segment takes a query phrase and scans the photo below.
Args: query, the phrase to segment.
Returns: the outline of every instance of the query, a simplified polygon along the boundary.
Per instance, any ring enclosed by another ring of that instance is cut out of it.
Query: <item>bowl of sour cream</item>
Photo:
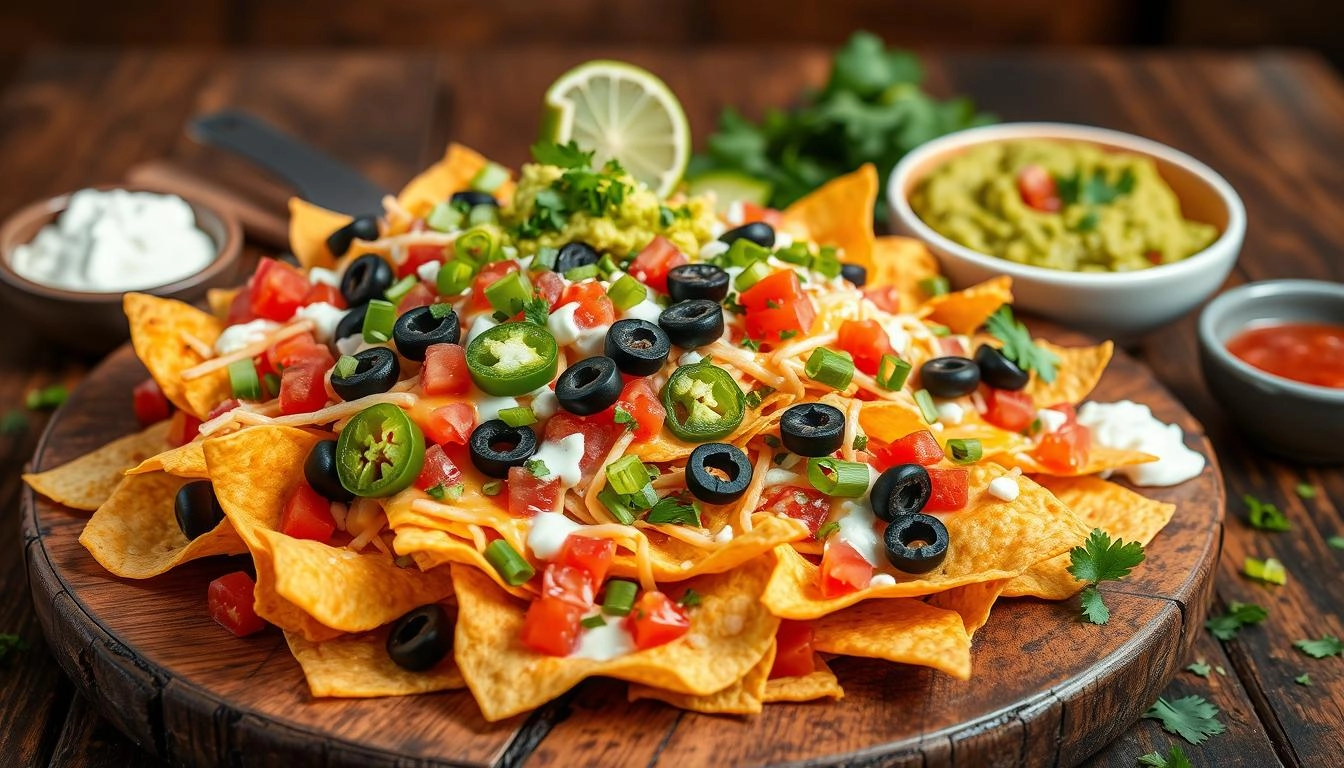
[[[236,217],[188,198],[127,187],[95,187],[42,200],[17,211],[0,225],[0,299],[20,319],[22,331],[40,335],[78,352],[103,353],[125,341],[130,333],[121,306],[125,292],[140,291],[193,303],[204,299],[209,289],[229,286],[237,279],[243,232]]]

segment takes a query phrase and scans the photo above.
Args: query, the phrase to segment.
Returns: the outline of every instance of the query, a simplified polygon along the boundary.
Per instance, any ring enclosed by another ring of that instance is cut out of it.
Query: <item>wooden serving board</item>
[[[649,701],[626,703],[624,683],[593,680],[536,712],[499,723],[486,723],[466,691],[374,700],[313,700],[278,630],[239,640],[214,625],[205,608],[208,581],[241,566],[241,558],[198,560],[157,579],[138,582],[111,577],[77,543],[86,517],[23,489],[23,533],[33,598],[53,653],[76,684],[128,737],[175,764],[206,766],[389,766],[753,765],[772,764],[918,766],[1074,766],[1126,730],[1179,669],[1205,618],[1221,539],[1224,487],[1215,457],[1198,424],[1138,362],[1119,353],[1093,399],[1132,399],[1149,404],[1159,419],[1181,424],[1189,445],[1209,459],[1202,476],[1174,488],[1144,491],[1179,505],[1174,519],[1147,549],[1147,561],[1128,579],[1101,587],[1112,614],[1107,626],[1080,623],[1076,601],[1003,600],[975,639],[973,679],[963,682],[923,669],[847,657],[832,662],[847,695],[840,703],[768,704],[763,714],[750,718],[699,715]],[[127,345],[104,361],[51,420],[32,461],[33,470],[49,469],[134,430],[130,391],[146,374]],[[1066,331],[1047,333],[1061,343],[1085,343]]]

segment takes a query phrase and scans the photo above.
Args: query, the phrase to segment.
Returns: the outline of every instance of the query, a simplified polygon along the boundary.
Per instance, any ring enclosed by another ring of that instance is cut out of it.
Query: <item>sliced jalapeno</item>
[[[473,339],[467,347],[466,356],[470,376],[478,388],[493,396],[516,396],[534,391],[550,382],[557,373],[559,351],[556,341],[549,331],[533,323],[512,322],[490,328]]]
[[[679,439],[694,442],[708,442],[728,436],[739,426],[743,418],[745,397],[737,383],[728,372],[706,361],[680,367],[675,370],[662,390],[661,398],[667,413],[666,427]]]
[[[425,450],[424,434],[413,420],[400,408],[389,402],[369,407],[352,417],[340,434],[337,444],[337,471],[340,482],[350,492],[362,497],[387,497],[411,485],[423,469]]]

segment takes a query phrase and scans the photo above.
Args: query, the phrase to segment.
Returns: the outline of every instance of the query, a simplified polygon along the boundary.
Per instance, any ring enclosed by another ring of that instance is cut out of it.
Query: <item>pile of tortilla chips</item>
[[[251,554],[256,570],[255,611],[283,631],[314,696],[368,697],[412,694],[467,687],[489,721],[534,709],[593,675],[627,680],[631,699],[652,698],[698,712],[752,714],[771,702],[843,698],[843,689],[825,659],[839,654],[929,667],[964,680],[972,674],[972,638],[999,597],[1067,598],[1083,586],[1067,573],[1068,553],[1095,527],[1126,540],[1151,541],[1174,511],[1094,474],[1151,457],[1097,448],[1076,476],[1052,476],[1031,456],[1029,439],[985,422],[970,408],[965,419],[937,436],[981,439],[986,460],[970,467],[970,501],[964,510],[943,515],[952,542],[945,562],[929,573],[876,584],[838,598],[819,590],[817,556],[822,549],[800,522],[757,512],[751,527],[709,550],[654,531],[645,533],[648,550],[639,556],[623,545],[612,572],[699,594],[689,634],[668,644],[604,661],[540,655],[521,644],[519,630],[533,588],[508,586],[482,557],[485,527],[525,552],[527,520],[511,520],[478,494],[468,493],[457,503],[476,523],[430,514],[413,502],[427,496],[411,488],[385,501],[386,535],[358,548],[290,538],[278,531],[281,508],[303,478],[303,463],[314,442],[334,436],[329,427],[250,426],[167,449],[165,424],[156,425],[59,468],[24,477],[37,491],[74,509],[94,511],[80,539],[97,561],[116,576],[140,579],[161,576],[183,562],[219,554]],[[1012,298],[1007,277],[930,299],[917,286],[938,271],[935,261],[917,240],[874,236],[870,225],[878,178],[867,167],[827,185],[784,211],[782,227],[796,238],[840,245],[847,261],[867,266],[870,289],[889,289],[903,311],[961,334],[974,334],[988,315]],[[230,389],[222,372],[184,382],[181,373],[198,364],[225,326],[216,316],[170,300],[132,294],[125,299],[136,351],[176,408],[202,418]],[[453,652],[432,670],[411,673],[391,662],[384,650],[389,624],[414,607],[440,602],[456,620]],[[397,211],[413,217],[466,184],[486,161],[474,152],[453,144],[443,160],[414,180],[398,198]],[[1080,403],[1098,381],[1113,351],[1108,343],[1081,349],[1052,348],[1061,359],[1054,383],[1032,382],[1038,403]],[[338,266],[324,244],[329,233],[349,219],[296,200],[291,205],[291,248],[305,266]],[[172,498],[184,482],[210,478],[226,517],[213,531],[188,542],[175,521]],[[770,678],[778,627],[783,619],[811,622],[816,671],[801,677]],[[863,403],[859,420],[870,441],[890,442],[927,426],[917,409],[900,399]],[[778,416],[789,399],[768,399],[729,440],[744,446],[778,429]],[[690,447],[666,437],[631,448],[649,462],[683,460]],[[990,479],[1012,472],[1019,475],[1020,496],[1008,503],[985,492]],[[817,327],[833,330],[852,308],[823,306]],[[712,530],[732,517],[729,509],[705,506],[705,527]],[[914,348],[909,359],[916,369],[936,348]],[[226,653],[230,637],[221,629],[219,652]],[[852,401],[831,395],[843,410]]]

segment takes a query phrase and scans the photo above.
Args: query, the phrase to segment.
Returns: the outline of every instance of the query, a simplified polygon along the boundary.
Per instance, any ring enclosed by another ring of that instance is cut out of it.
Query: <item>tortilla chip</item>
[[[522,586],[514,586],[507,584],[495,569],[476,548],[471,541],[455,536],[446,531],[413,525],[397,525],[395,529],[394,550],[401,555],[410,555],[415,557],[420,568],[426,570],[455,563],[473,566],[489,576],[500,588],[521,599],[530,600],[535,594]]]
[[[855,171],[833,179],[790,205],[783,211],[781,225],[784,230],[799,239],[809,240],[823,246],[829,245],[842,249],[844,262],[861,265],[871,272],[876,271],[873,255],[874,239],[872,223],[879,178],[873,164],[866,164]]]
[[[489,160],[475,151],[456,143],[450,143],[443,158],[411,180],[398,195],[398,202],[414,216],[423,217],[438,203],[447,201],[453,193],[468,189],[471,182],[478,172],[488,164]],[[509,179],[493,194],[502,204],[511,200],[515,183]]]
[[[945,560],[934,571],[915,577],[882,567],[897,579],[896,584],[872,586],[841,596],[828,598],[820,594],[818,568],[787,545],[776,549],[777,565],[761,600],[777,617],[803,620],[821,617],[870,598],[893,598],[922,596],[961,586],[1017,576],[1038,562],[1064,552],[1081,543],[1089,531],[1066,506],[1039,485],[1025,477],[1018,478],[1020,493],[1016,500],[1009,503],[987,494],[989,481],[1007,472],[994,464],[979,464],[969,467],[969,499],[966,509],[941,516],[949,532],[950,546]]]
[[[291,197],[288,204],[290,216],[289,223],[289,235],[290,249],[303,268],[321,267],[330,269],[335,263],[335,257],[327,246],[326,241],[333,232],[354,220],[351,216],[326,209],[296,197]]]
[[[879,659],[937,669],[959,679],[969,679],[971,670],[971,640],[960,615],[956,611],[941,609],[915,599],[868,601],[812,621],[813,647],[819,652]]]
[[[276,531],[286,501],[304,477],[303,466],[310,449],[321,437],[303,430],[283,427],[255,427],[204,442],[205,455],[220,505],[252,553],[257,574],[255,602],[258,615],[285,630],[299,633],[311,641],[327,640],[339,633],[369,631],[398,618],[412,608],[451,596],[450,576],[442,569],[428,572],[398,567],[390,555],[375,551],[360,553],[319,542],[292,538]]]
[[[727,714],[748,715],[761,713],[769,674],[774,663],[777,647],[772,643],[766,654],[756,666],[752,667],[742,679],[718,692],[704,696],[696,696],[676,693],[638,684],[630,684],[628,691],[628,700],[653,699],[662,701],[682,709],[710,714]]]
[[[899,298],[901,312],[912,312],[928,298],[918,284],[922,280],[939,275],[939,266],[934,256],[923,242],[913,238],[889,236],[876,238],[874,242],[872,264],[867,276],[866,289],[892,287]]]
[[[124,308],[130,327],[132,344],[137,355],[168,398],[175,406],[203,420],[216,405],[232,395],[227,372],[220,370],[188,382],[181,378],[182,373],[206,360],[184,341],[185,334],[207,345],[213,345],[223,330],[223,321],[180,301],[132,292],[124,296]]]
[[[1175,505],[1149,499],[1121,485],[1094,477],[1039,477],[1039,482],[1054,493],[1077,514],[1086,527],[1102,529],[1114,539],[1140,542],[1146,546],[1169,521],[1175,510]],[[1065,599],[1079,590],[1086,584],[1075,579],[1067,570],[1071,562],[1069,555],[1065,553],[1037,564],[1009,583],[1003,593],[1007,597],[1030,596],[1053,600]]]
[[[202,479],[209,479],[210,477],[205,461],[203,445],[202,441],[193,441],[184,445],[154,454],[127,470],[125,474],[140,474],[156,471],[165,471],[178,476]]]
[[[221,319],[226,319],[234,299],[241,292],[242,288],[230,288],[226,289],[212,288],[207,291],[207,304],[212,314]]]
[[[604,661],[573,657],[554,657],[537,653],[523,646],[519,636],[527,607],[498,588],[489,577],[470,566],[452,565],[459,608],[454,651],[461,671],[486,720],[494,722],[532,709],[559,696],[585,678],[601,675],[683,694],[708,695],[729,687],[756,666],[772,645],[779,623],[757,599],[771,572],[769,558],[759,558],[731,572],[694,579],[687,585],[702,596],[701,604],[691,612],[692,627],[688,634],[666,645]]]
[[[864,433],[873,441],[880,443],[890,443],[915,432],[929,430],[930,426],[924,419],[917,406],[911,401],[897,400],[865,403],[860,412],[860,425]]]
[[[1006,579],[997,580],[968,585],[932,595],[928,600],[929,604],[936,607],[954,611],[961,616],[967,634],[972,637],[988,620],[992,607],[1010,581]]]
[[[22,477],[35,491],[58,503],[77,510],[94,511],[109,499],[127,470],[165,448],[169,422],[165,420],[152,425],[140,432],[125,436],[58,467],[38,473],[24,473]]]
[[[763,699],[766,703],[781,702],[803,702],[826,698],[837,700],[843,699],[844,691],[835,675],[820,654],[814,654],[814,671],[806,676],[768,679]]]
[[[965,289],[929,299],[922,308],[930,320],[946,326],[955,334],[971,334],[983,324],[985,320],[1002,306],[1012,302],[1012,279],[1007,276],[1000,276]]]
[[[191,479],[158,472],[125,476],[107,501],[96,510],[81,533],[80,542],[106,570],[121,578],[144,579],[159,575],[182,563],[214,555],[245,553],[246,547],[227,519],[208,532],[189,541],[178,526],[174,509],[174,499],[179,489]]]
[[[798,520],[771,515],[761,515],[754,518],[752,530],[735,536],[731,541],[711,550],[693,546],[674,538],[662,536],[655,531],[645,531],[650,539],[650,553],[655,579],[660,583],[681,581],[697,576],[721,573],[734,569],[749,561],[764,557],[777,546],[808,538],[808,528]],[[609,570],[612,575],[634,578],[638,576],[638,569],[633,557],[619,553]]]
[[[991,458],[994,462],[1035,475],[1070,477],[1086,476],[1131,465],[1157,461],[1158,457],[1136,450],[1117,449],[1101,446],[1094,446],[1089,450],[1087,463],[1069,471],[1062,471],[1044,464],[1038,460],[1031,454],[1024,451],[994,454]]]
[[[1025,390],[1040,408],[1061,403],[1079,404],[1088,396],[1100,380],[1113,354],[1114,344],[1110,341],[1088,347],[1059,347],[1039,338],[1036,344],[1060,357],[1055,380],[1048,384],[1042,381],[1038,375],[1033,375]]]
[[[406,670],[392,661],[385,648],[390,628],[389,624],[370,632],[344,635],[318,643],[312,642],[295,633],[285,632],[285,638],[291,651],[302,668],[312,695],[318,697],[364,698],[408,695],[458,689],[466,687],[451,653],[431,669],[418,672]]]

